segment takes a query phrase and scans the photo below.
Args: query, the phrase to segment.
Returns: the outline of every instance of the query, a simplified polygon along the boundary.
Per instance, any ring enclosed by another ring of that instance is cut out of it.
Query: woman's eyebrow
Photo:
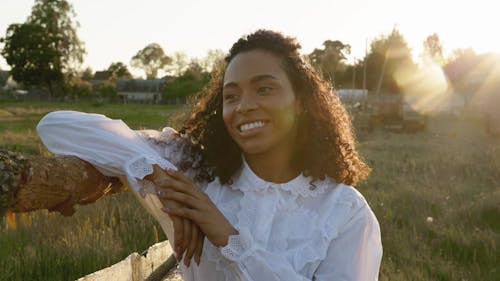
[[[277,80],[279,79],[274,76],[269,74],[263,74],[261,75],[257,75],[253,77],[250,79],[250,83],[255,83],[259,82],[263,80]]]
[[[278,80],[278,78],[270,74],[260,74],[262,75],[257,75],[251,78],[249,82],[252,84],[265,80]],[[238,86],[239,85],[235,82],[229,81],[223,85],[223,89],[230,88],[237,88]]]

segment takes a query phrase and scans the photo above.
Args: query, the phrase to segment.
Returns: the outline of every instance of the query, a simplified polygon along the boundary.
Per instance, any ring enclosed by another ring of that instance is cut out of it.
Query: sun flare
[[[423,112],[428,112],[438,110],[440,109],[448,103],[451,96],[451,91],[449,83],[441,67],[435,63],[429,63],[420,67],[417,72],[406,69],[398,69],[395,73],[395,80],[402,89],[406,102],[416,110]]]

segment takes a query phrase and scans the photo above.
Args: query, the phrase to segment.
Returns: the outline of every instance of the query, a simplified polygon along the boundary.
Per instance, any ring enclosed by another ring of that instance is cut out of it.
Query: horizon
[[[365,47],[369,51],[371,41],[381,36],[388,35],[395,26],[403,36],[412,50],[413,58],[417,62],[422,50],[422,44],[426,37],[434,33],[439,34],[445,57],[449,57],[453,50],[471,48],[478,54],[500,52],[500,39],[490,36],[484,31],[500,25],[500,18],[495,17],[495,10],[487,0],[467,1],[458,4],[451,1],[435,1],[425,0],[418,3],[405,3],[395,0],[383,0],[376,3],[366,0],[356,0],[349,3],[335,3],[325,0],[314,0],[301,5],[299,1],[292,2],[276,1],[271,3],[261,0],[250,3],[235,4],[228,0],[209,2],[191,0],[180,3],[168,3],[158,0],[144,0],[148,5],[136,6],[136,2],[111,0],[106,2],[74,0],[69,2],[73,5],[76,15],[75,20],[79,22],[78,37],[85,43],[86,53],[81,69],[89,67],[94,71],[105,70],[112,62],[124,62],[135,77],[143,76],[142,71],[130,66],[130,58],[148,44],[155,42],[161,45],[167,55],[172,55],[176,52],[184,52],[189,59],[204,57],[209,50],[218,49],[226,52],[237,39],[260,28],[276,30],[297,38],[302,46],[302,53],[307,54],[318,48],[327,40],[339,40],[352,47],[346,63],[351,64],[365,55]],[[11,24],[24,22],[31,12],[35,0],[4,0],[2,4],[4,13],[0,18],[0,37],[4,37],[7,27]],[[0,69],[6,70],[11,69],[0,55]]]

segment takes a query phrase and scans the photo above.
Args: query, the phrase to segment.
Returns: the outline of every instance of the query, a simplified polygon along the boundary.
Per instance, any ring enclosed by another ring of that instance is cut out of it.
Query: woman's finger
[[[182,221],[183,226],[182,239],[182,248],[180,254],[179,252],[180,257],[180,261],[186,252],[188,247],[189,247],[189,243],[191,243],[191,228],[192,228],[191,224],[193,224],[189,220],[184,218]]]
[[[197,226],[196,229],[198,233],[198,239],[196,242],[196,246],[194,254],[195,258],[195,262],[199,265],[201,260],[201,256],[203,249],[204,242],[205,236]]]
[[[183,243],[182,241],[183,239],[184,226],[183,225],[183,218],[181,217],[171,215],[170,217],[171,217],[173,223],[174,229],[174,238],[173,236],[174,242],[174,249],[176,256],[177,260],[181,260],[179,259],[183,256],[179,256],[183,251],[182,247]]]
[[[200,224],[201,220],[200,222],[201,217],[199,214],[199,212],[194,209],[192,209],[184,207],[177,208],[163,207],[162,210],[163,211],[172,216],[178,216],[184,218],[186,218],[192,221],[197,224]]]
[[[160,181],[155,182],[156,186],[163,189],[158,192],[158,195],[161,196],[161,191],[166,189],[169,190],[175,190],[192,196],[193,197],[202,199],[203,194],[197,187],[195,188],[183,182],[176,179],[171,178],[169,179],[163,179]]]
[[[165,170],[167,174],[175,179],[176,179],[187,184],[192,184],[193,182],[189,177],[185,176],[182,172],[178,171],[170,170],[172,169],[169,169]]]
[[[186,253],[184,257],[184,263],[188,268],[190,265],[190,263],[196,248],[198,240],[198,230],[196,226],[197,225],[192,225],[191,229],[191,233],[189,245],[187,246]]]
[[[186,192],[198,198],[201,198],[200,195],[202,196],[205,195],[193,180],[192,180],[179,171],[167,170],[167,173],[172,179],[177,180],[187,185],[179,187],[186,188]]]
[[[199,200],[192,196],[184,193],[172,190],[162,190],[157,192],[158,196],[162,199],[168,200],[172,200],[178,203],[191,207],[191,208],[200,209],[200,200]]]

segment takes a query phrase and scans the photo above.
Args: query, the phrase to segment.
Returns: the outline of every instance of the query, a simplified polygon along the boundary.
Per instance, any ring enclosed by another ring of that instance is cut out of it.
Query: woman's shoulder
[[[335,187],[334,189],[337,189],[337,194],[336,203],[339,204],[353,205],[361,207],[362,206],[367,204],[365,197],[362,194],[359,190],[352,186],[342,183],[338,183]]]
[[[181,136],[174,128],[170,127],[164,127],[161,131],[155,130],[139,130],[138,133],[152,146],[159,150],[160,154],[168,160],[172,162],[176,165],[183,161],[185,157],[187,141],[186,138]]]
[[[338,183],[334,180],[328,178],[319,182],[318,186],[321,190],[318,196],[312,197],[308,205],[312,208],[319,210],[326,221],[330,221],[332,223],[344,223],[359,215],[363,210],[367,211],[371,211],[371,210],[365,198],[361,193],[361,192],[354,187],[343,183]]]
[[[142,137],[148,141],[152,141],[158,144],[162,144],[166,145],[171,144],[175,142],[178,142],[177,137],[179,134],[174,128],[170,127],[165,127],[160,131],[156,130],[148,129],[139,130],[138,132]]]
[[[329,210],[327,211],[325,220],[327,228],[331,231],[332,234],[337,235],[350,225],[355,224],[370,224],[374,223],[378,225],[377,220],[367,201],[360,191],[355,188],[355,187],[341,183],[338,183],[334,188],[330,190],[328,195],[331,196]]]
[[[197,175],[199,171],[194,167],[199,167],[202,159],[201,155],[193,150],[193,147],[189,140],[189,136],[181,134],[172,127],[164,127],[161,131],[153,130],[144,130],[138,131],[145,140],[160,153],[160,155],[179,168],[189,177],[194,179],[195,175]]]
[[[337,182],[331,178],[327,177],[320,181],[315,182],[313,192],[317,194],[317,198],[322,201],[326,201],[327,204],[334,205],[361,205],[366,203],[364,196],[354,187],[346,184]]]

